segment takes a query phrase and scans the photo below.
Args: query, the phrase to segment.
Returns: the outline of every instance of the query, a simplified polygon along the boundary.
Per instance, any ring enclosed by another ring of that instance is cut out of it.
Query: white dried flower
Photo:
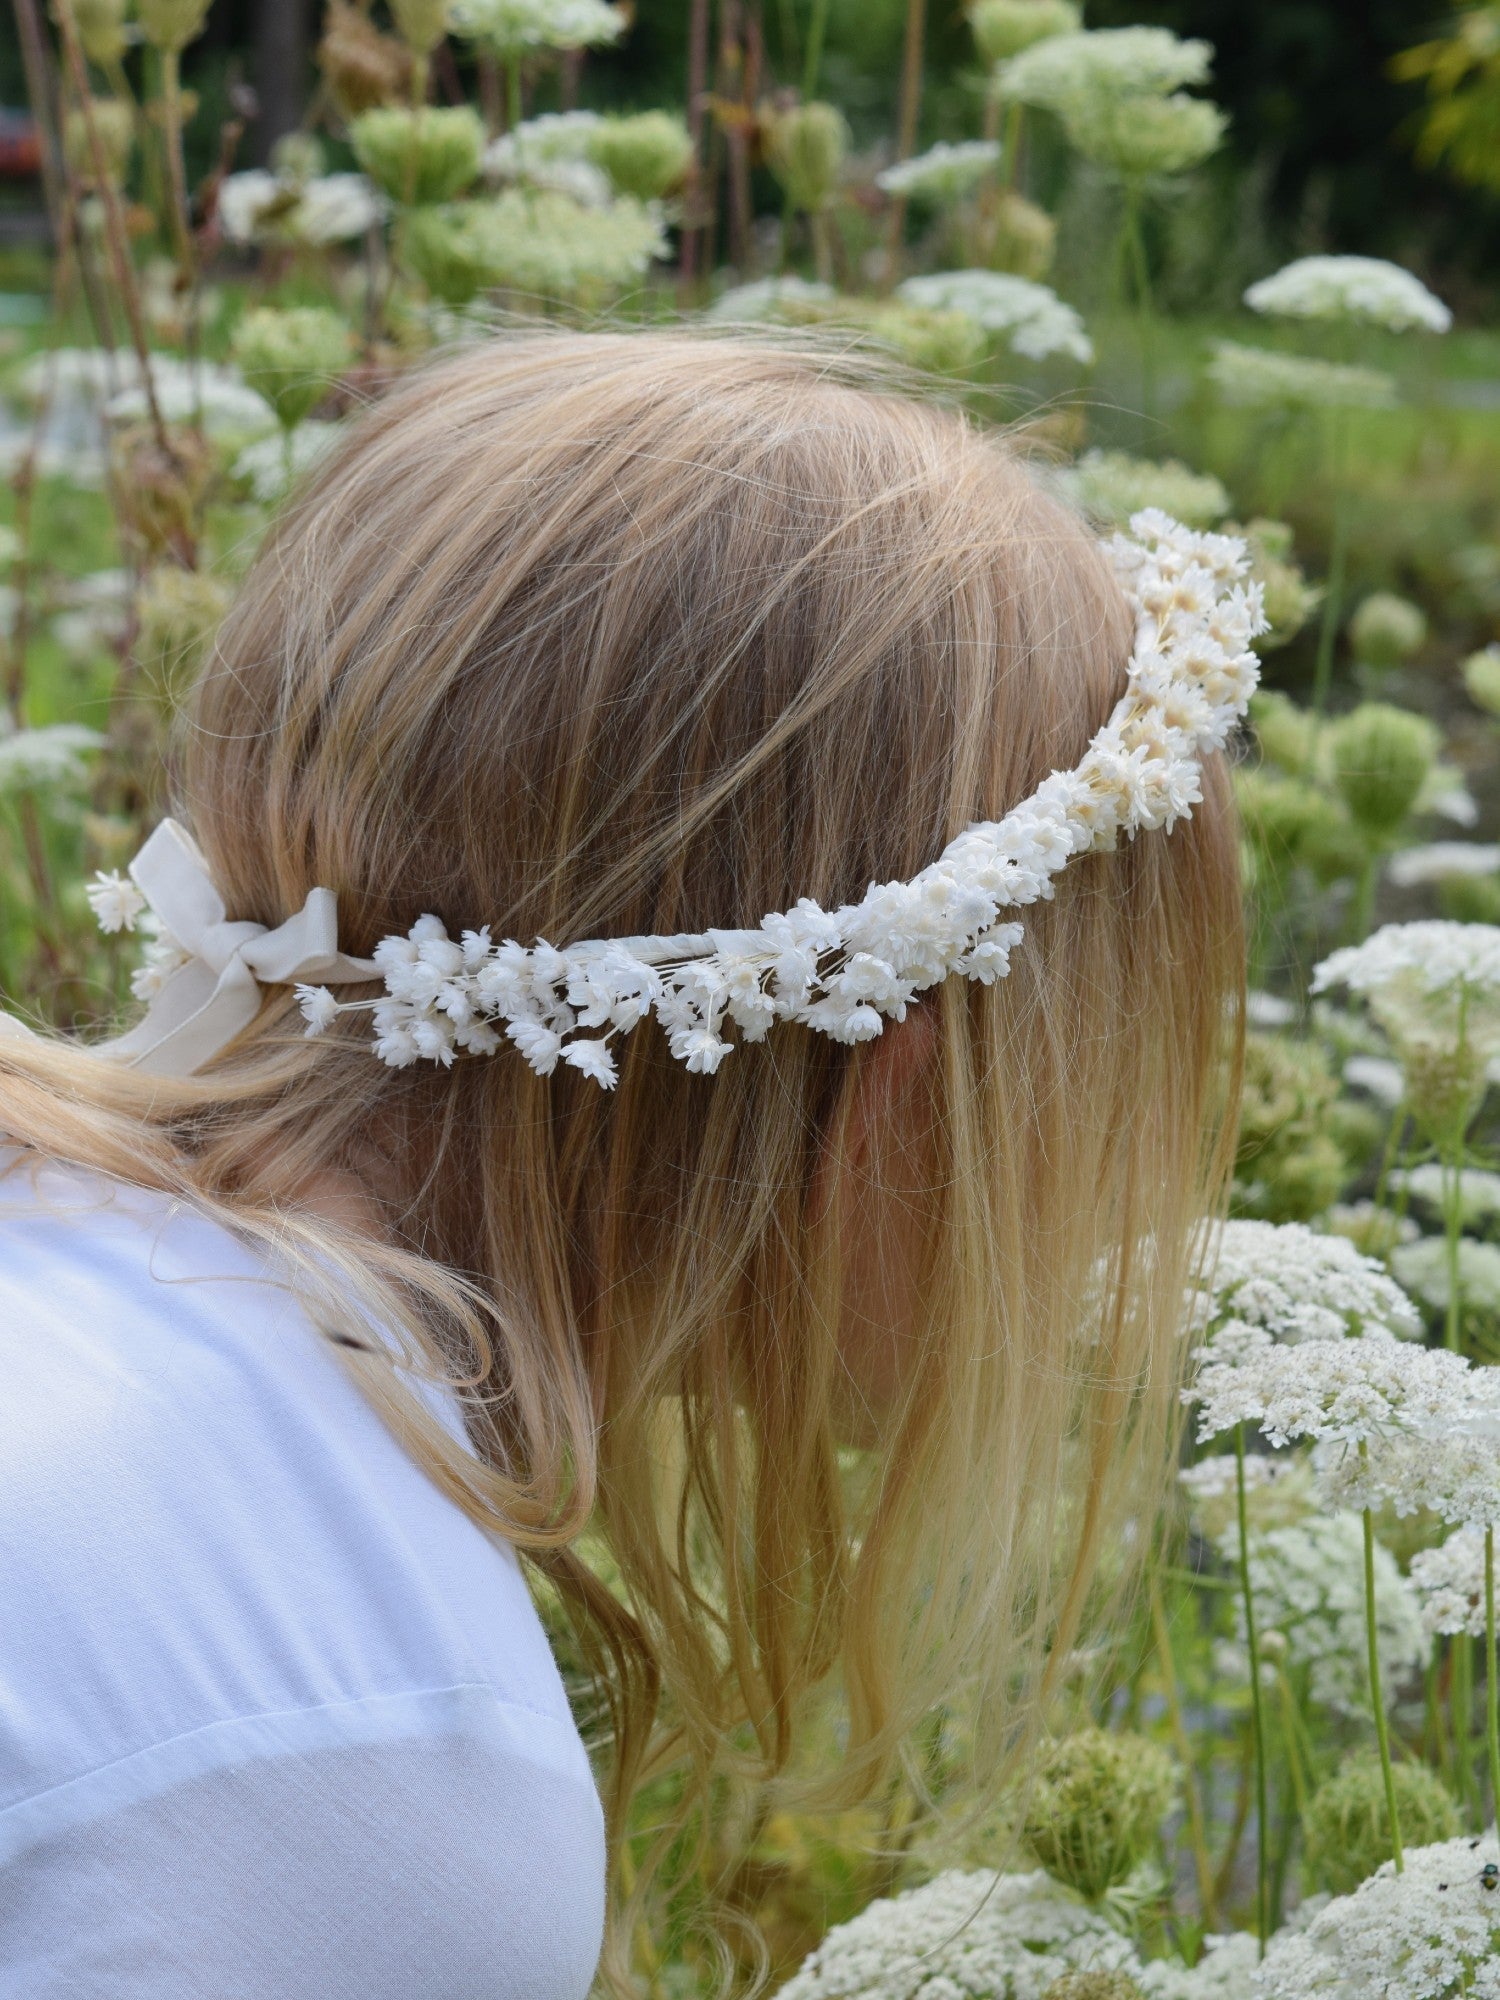
[[[117,871],[99,871],[85,892],[100,929],[109,934],[133,930],[138,919],[147,907],[146,898],[130,879]]]
[[[1257,312],[1301,318],[1362,321],[1396,331],[1419,329],[1445,333],[1451,325],[1451,312],[1413,274],[1386,260],[1349,255],[1316,255],[1300,258],[1272,275],[1251,285],[1244,294],[1245,303]]]
[[[895,296],[906,304],[929,311],[961,313],[988,331],[1002,334],[1016,354],[1039,361],[1057,353],[1087,365],[1095,353],[1078,314],[1047,287],[1016,275],[979,269],[967,269],[911,277],[898,286]]]
[[[977,140],[957,143],[939,142],[921,154],[892,164],[875,175],[875,185],[886,193],[913,196],[935,202],[954,200],[964,195],[993,172],[1001,156],[998,141]]]
[[[1040,2000],[1046,1988],[1067,1972],[1080,1969],[1138,1971],[1138,1960],[1129,1942],[1107,1921],[1040,1870],[1027,1874],[949,1871],[924,1885],[873,1903],[853,1921],[834,1927],[777,1996],[779,2000],[965,2000],[972,1995],[991,2000]]]
[[[1492,1833],[1481,1839],[1463,1838],[1406,1849],[1402,1874],[1389,1861],[1350,1895],[1331,1900],[1301,1929],[1283,1931],[1273,1940],[1253,1983],[1257,2000],[1423,2000],[1500,2000],[1500,1893],[1485,1884],[1484,1868],[1500,1861],[1500,1850]]]
[[[1382,371],[1220,340],[1216,343],[1206,374],[1224,400],[1235,405],[1299,408],[1349,407],[1373,409],[1393,408],[1399,400],[1395,378]]]
[[[1432,1636],[1466,1634],[1482,1638],[1486,1633],[1485,1531],[1473,1526],[1460,1526],[1437,1548],[1420,1550],[1412,1557],[1409,1572],[1411,1586],[1417,1592],[1424,1629]]]

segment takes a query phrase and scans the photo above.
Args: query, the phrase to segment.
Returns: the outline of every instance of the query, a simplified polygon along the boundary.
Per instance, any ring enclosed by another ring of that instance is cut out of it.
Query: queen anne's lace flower
[[[1296,260],[1274,274],[1249,286],[1244,302],[1257,312],[1301,318],[1361,320],[1395,331],[1417,329],[1445,332],[1451,324],[1451,312],[1413,274],[1386,260],[1350,255],[1312,255]]]
[[[1044,359],[1057,353],[1086,364],[1092,361],[1094,350],[1077,313],[1046,286],[1012,274],[979,269],[966,269],[915,276],[898,285],[895,297],[907,304],[927,311],[961,313],[988,331],[1003,334],[1014,351],[1029,359]]]
[[[977,140],[957,143],[939,142],[922,154],[894,163],[876,174],[875,183],[883,192],[938,200],[956,198],[969,190],[994,169],[1001,152],[997,141]]]
[[[1063,35],[1039,42],[1002,64],[997,75],[997,86],[1003,97],[1064,115],[1076,105],[1102,94],[1127,97],[1167,94],[1208,80],[1213,47],[1203,40],[1182,40],[1166,28],[1138,26]]]
[[[537,49],[563,50],[608,45],[619,39],[625,28],[627,15],[618,7],[601,0],[455,0],[449,14],[453,31],[510,56]]]
[[[820,306],[830,303],[837,295],[829,284],[802,279],[792,273],[731,287],[721,294],[707,310],[706,318],[735,323],[754,323],[776,318],[786,309],[801,305]]]
[[[1391,408],[1398,402],[1396,379],[1382,371],[1225,341],[1217,341],[1206,373],[1225,402],[1250,406]]]
[[[1284,1931],[1274,1939],[1253,1982],[1258,2000],[1423,2000],[1500,2000],[1500,1891],[1485,1885],[1485,1865],[1500,1862],[1500,1851],[1492,1834],[1482,1839],[1461,1838],[1406,1850],[1402,1874],[1387,1862],[1352,1894],[1332,1900],[1301,1929]]]
[[[82,755],[100,748],[105,740],[97,732],[77,724],[52,724],[0,734],[0,792],[34,788],[55,789],[81,785],[88,778]]]
[[[500,1024],[540,1074],[548,1074],[577,1031],[599,1026],[606,1041],[655,1012],[674,1054],[692,1070],[711,1074],[735,1046],[721,1031],[727,1018],[746,1040],[760,1040],[773,1019],[792,1019],[849,1044],[871,1038],[927,988],[955,972],[989,983],[1003,976],[1022,931],[1009,912],[1052,894],[1051,879],[1073,856],[1149,829],[1170,830],[1199,800],[1199,758],[1224,744],[1247,704],[1258,670],[1250,642],[1265,627],[1258,589],[1247,583],[1243,543],[1192,531],[1149,509],[1131,522],[1138,542],[1116,537],[1107,547],[1138,621],[1127,691],[1075,770],[1055,773],[1001,821],[972,824],[911,881],[873,884],[862,901],[827,912],[808,897],[752,928],[667,937],[586,940],[564,951],[469,933],[461,953],[436,915],[423,916],[406,938],[387,938],[374,951],[388,990],[376,1012],[377,1052],[394,1064],[490,1047]],[[607,1088],[614,1082],[613,1063],[568,1057]],[[416,1032],[424,1021],[438,1030],[438,1040]]]
[[[951,1871],[922,1886],[874,1903],[851,1922],[833,1928],[778,1995],[778,2000],[969,2000],[1039,2000],[1047,1987],[1071,1969],[1139,1971],[1135,1951],[1115,1928],[1040,1870],[1026,1875]]]
[[[388,206],[372,182],[359,173],[339,173],[301,181],[280,177],[262,169],[251,169],[227,176],[218,187],[216,213],[220,228],[229,242],[320,247],[361,237],[386,216]]]
[[[1409,848],[1396,853],[1388,863],[1387,874],[1393,885],[1404,888],[1462,877],[1487,878],[1500,876],[1500,845],[1463,841],[1443,841]]]
[[[1221,1230],[1210,1285],[1217,1315],[1263,1330],[1277,1342],[1292,1343],[1375,1330],[1413,1339],[1423,1330],[1420,1314],[1375,1258],[1363,1255],[1346,1237],[1322,1234],[1298,1223],[1276,1225],[1261,1221],[1237,1220],[1226,1223]]]
[[[1457,1528],[1439,1547],[1418,1551],[1411,1559],[1409,1573],[1411,1586],[1417,1592],[1423,1624],[1430,1636],[1466,1634],[1483,1638],[1486,1632],[1485,1541],[1484,1530],[1466,1526]]]
[[[1473,1383],[1468,1363],[1459,1355],[1398,1340],[1382,1329],[1347,1339],[1315,1338],[1294,1346],[1276,1344],[1263,1328],[1232,1319],[1217,1330],[1212,1346],[1197,1351],[1203,1360],[1196,1381],[1183,1392],[1185,1401],[1199,1405],[1198,1437],[1203,1442],[1243,1422],[1258,1427],[1275,1447],[1306,1438],[1355,1448],[1395,1433],[1433,1433],[1450,1425],[1472,1405]]]

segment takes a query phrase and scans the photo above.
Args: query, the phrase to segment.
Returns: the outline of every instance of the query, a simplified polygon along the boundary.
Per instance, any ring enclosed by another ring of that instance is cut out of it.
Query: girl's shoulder
[[[583,1913],[602,1862],[600,1803],[555,1660],[514,1551],[476,1526],[432,1483],[369,1404],[288,1287],[272,1278],[254,1247],[169,1197],[56,1164],[23,1162],[0,1174],[0,1377],[4,1382],[6,1447],[0,1454],[0,1562],[8,1602],[0,1648],[0,1865],[162,1809],[162,1801],[285,1783],[305,1798],[309,1771],[352,1754],[377,1794],[403,1768],[447,1771],[426,1806],[443,1814],[503,1814],[506,1794],[528,1798],[539,1852],[550,1822],[583,1873]],[[406,1826],[383,1832],[386,1842],[421,1841],[422,1800],[406,1795]],[[340,1811],[349,1811],[361,1788],[340,1782]]]

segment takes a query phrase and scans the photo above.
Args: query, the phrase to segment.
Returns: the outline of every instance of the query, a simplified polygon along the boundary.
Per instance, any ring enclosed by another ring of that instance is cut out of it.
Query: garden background
[[[828,1819],[726,1808],[704,1854],[668,1875],[660,1922],[636,1941],[643,1992],[682,1997],[713,1991],[715,1937],[794,1999],[1045,2000],[1500,1993],[1500,1758],[1493,1545],[1500,1500],[1500,1191],[1492,1088],[1500,1058],[1500,6],[1281,4],[871,0],[332,0],[324,11],[179,0],[18,0],[0,72],[0,808],[0,990],[11,1010],[87,1031],[112,1019],[174,962],[169,938],[135,949],[124,867],[162,811],[177,703],[280,499],[347,418],[431,348],[536,316],[592,324],[781,322],[889,353],[986,417],[1024,425],[1040,471],[1109,532],[1155,506],[1193,530],[1241,536],[1269,618],[1262,685],[1236,763],[1252,924],[1245,1100],[1233,1214],[1198,1312],[1197,1423],[1162,1518],[1131,1525],[1148,1558],[1132,1606],[1065,1675],[1036,1772],[955,1841],[940,1808],[962,1790],[963,1707],[936,1715],[880,1809]],[[838,1699],[831,1693],[815,1754],[837,1757]],[[669,1787],[641,1804],[642,1852]],[[556,1634],[585,1721],[589,1689]]]

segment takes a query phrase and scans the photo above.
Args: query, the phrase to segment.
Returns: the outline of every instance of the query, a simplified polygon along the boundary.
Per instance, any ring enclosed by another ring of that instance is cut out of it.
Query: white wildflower
[[[1061,483],[1075,503],[1105,526],[1123,526],[1140,508],[1157,507],[1190,525],[1207,529],[1228,515],[1232,503],[1228,491],[1215,476],[1195,473],[1178,460],[1151,461],[1097,448],[1088,451],[1063,475]]]
[[[1235,405],[1299,408],[1348,407],[1378,409],[1394,407],[1398,399],[1396,378],[1377,370],[1222,340],[1216,343],[1206,374],[1225,401]]]
[[[1500,1893],[1485,1884],[1483,1870],[1500,1861],[1500,1850],[1492,1833],[1482,1839],[1462,1838],[1406,1849],[1402,1874],[1389,1861],[1351,1894],[1331,1900],[1302,1928],[1277,1934],[1253,1983],[1258,2000],[1452,2000],[1500,2000]]]
[[[85,754],[102,748],[105,739],[97,732],[77,724],[52,724],[0,733],[0,793],[28,789],[73,789],[87,782],[88,771],[82,760]]]
[[[1002,334],[1016,353],[1039,361],[1057,353],[1087,365],[1095,353],[1078,314],[1047,287],[1016,275],[979,269],[966,269],[911,277],[898,286],[895,296],[905,304],[935,312],[955,312],[968,316],[987,331]]]
[[[1417,1594],[1424,1627],[1430,1636],[1466,1634],[1482,1638],[1486,1632],[1485,1538],[1483,1528],[1460,1525],[1439,1547],[1417,1551],[1410,1561],[1410,1584]]]
[[[953,200],[965,194],[992,172],[1001,156],[997,141],[978,140],[958,143],[939,142],[922,154],[891,164],[876,174],[875,185],[885,192],[935,201]]]
[[[587,1039],[570,1042],[561,1049],[561,1059],[592,1078],[606,1089],[613,1089],[618,1081],[615,1061],[601,1039]]]
[[[1461,841],[1444,841],[1409,848],[1393,854],[1387,866],[1388,879],[1396,886],[1404,888],[1461,878],[1487,878],[1500,876],[1500,845]]]
[[[1463,1168],[1458,1171],[1456,1193],[1464,1227],[1475,1227],[1500,1219],[1500,1173],[1478,1168]],[[1391,1188],[1403,1192],[1433,1211],[1441,1211],[1449,1192],[1449,1175],[1439,1162],[1429,1160],[1411,1169],[1394,1169],[1389,1176]],[[1411,1288],[1424,1298],[1428,1297],[1428,1278],[1425,1272],[1421,1281]],[[1428,1302],[1443,1304],[1447,1301],[1445,1288],[1442,1297]]]
[[[921,1886],[873,1903],[855,1919],[832,1929],[789,1982],[779,1989],[778,2000],[961,2000],[982,1994],[986,2000],[1040,2000],[1047,1987],[1070,1970],[1121,1970],[1134,1975],[1140,1967],[1131,1945],[1110,1923],[1041,1871],[1025,1874],[950,1871]]]
[[[1210,1934],[1203,1941],[1203,1955],[1195,1967],[1186,1967],[1169,1960],[1150,1961],[1137,1976],[1137,1982],[1150,2000],[1252,2000],[1251,1977],[1260,1959],[1259,1940],[1249,1932],[1223,1935]]]
[[[239,452],[232,465],[233,476],[247,485],[254,499],[269,506],[282,498],[295,483],[334,446],[342,430],[337,423],[305,418],[291,433],[279,432],[256,440]]]
[[[147,906],[145,897],[131,880],[117,871],[99,871],[85,892],[100,929],[109,934],[133,930],[138,919]]]
[[[1312,1700],[1347,1716],[1370,1714],[1362,1520],[1354,1512],[1339,1512],[1248,1534],[1249,1571],[1259,1630],[1281,1634],[1288,1663],[1308,1671]],[[1398,1683],[1422,1663],[1427,1653],[1415,1592],[1388,1550],[1377,1541],[1374,1554],[1377,1642],[1383,1699],[1394,1701]],[[1238,1525],[1232,1523],[1218,1538],[1219,1553],[1232,1568],[1239,1565]],[[1235,1598],[1239,1646],[1245,1648],[1242,1598]]]
[[[306,1033],[310,1036],[325,1033],[332,1027],[339,1011],[338,1003],[329,988],[298,983],[294,988],[294,996],[308,1025]]]
[[[1444,333],[1451,324],[1451,312],[1413,274],[1386,260],[1349,255],[1314,255],[1300,258],[1274,274],[1251,285],[1244,294],[1245,303],[1258,312],[1302,318],[1363,321],[1394,331],[1418,329]]]
[[[1064,115],[1108,95],[1129,98],[1165,94],[1208,81],[1213,49],[1205,40],[1182,40],[1165,28],[1139,26],[1062,35],[1035,44],[998,67],[996,82],[1002,97]]]
[[[450,24],[454,33],[479,42],[511,58],[534,50],[562,50],[610,45],[621,37],[628,22],[625,12],[603,0],[455,0],[450,10]]]
[[[319,247],[360,238],[384,219],[389,207],[377,188],[362,173],[342,173],[301,180],[273,174],[263,169],[252,169],[226,176],[219,186],[216,213],[221,231],[230,243]]]
[[[1387,1058],[1356,1054],[1346,1059],[1341,1072],[1344,1082],[1353,1088],[1363,1090],[1390,1109],[1399,1105],[1405,1093],[1405,1080],[1399,1064]]]
[[[1209,1281],[1217,1314],[1264,1330],[1277,1342],[1290,1343],[1311,1339],[1333,1339],[1377,1329],[1402,1338],[1416,1338],[1422,1331],[1421,1316],[1375,1258],[1362,1255],[1348,1238],[1316,1232],[1303,1224],[1237,1220],[1223,1224]]]
[[[787,307],[818,306],[831,302],[836,296],[833,286],[788,275],[769,277],[730,288],[720,294],[708,308],[705,316],[712,320],[740,323],[755,323],[778,318]]]
[[[1243,1422],[1258,1427],[1275,1447],[1304,1437],[1356,1447],[1396,1432],[1428,1430],[1462,1413],[1469,1401],[1468,1365],[1461,1356],[1393,1338],[1387,1331],[1367,1332],[1348,1339],[1312,1339],[1295,1346],[1277,1345],[1263,1329],[1232,1321],[1218,1329],[1212,1346],[1198,1351],[1204,1357],[1195,1383],[1183,1392],[1185,1402],[1199,1404],[1198,1436],[1202,1443]]]

